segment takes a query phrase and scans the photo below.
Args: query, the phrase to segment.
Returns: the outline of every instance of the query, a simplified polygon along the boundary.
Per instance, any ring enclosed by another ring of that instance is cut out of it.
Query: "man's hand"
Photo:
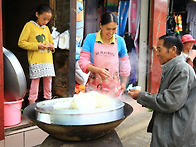
[[[136,100],[137,100],[138,96],[138,94],[142,91],[134,89],[130,89],[128,92],[129,96],[130,94],[132,98]]]

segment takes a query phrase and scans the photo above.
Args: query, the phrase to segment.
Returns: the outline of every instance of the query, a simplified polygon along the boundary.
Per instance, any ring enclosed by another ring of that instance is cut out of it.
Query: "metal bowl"
[[[84,110],[64,109],[58,109],[54,107],[57,104],[66,104],[70,105],[73,99],[73,97],[69,97],[67,98],[61,98],[55,99],[39,102],[37,103],[35,108],[36,112],[36,117],[38,121],[43,122],[48,124],[67,125],[89,125],[96,124],[105,123],[118,120],[124,118],[124,104],[121,100],[114,98],[109,98],[112,103],[114,104],[108,107],[92,109],[88,110]]]
[[[24,97],[26,93],[27,84],[26,82],[26,78],[22,67],[15,55],[10,51],[4,48],[3,47],[3,51],[4,69],[4,98],[8,101],[13,101],[18,100]]]
[[[23,112],[25,116],[26,116],[41,129],[49,134],[53,137],[57,138],[58,139],[71,141],[75,141],[90,140],[98,138],[103,136],[111,132],[133,112],[133,109],[129,104],[125,103],[124,110],[124,115],[125,117],[119,120],[114,121],[106,123],[102,123],[93,125],[61,125],[49,124],[42,122],[38,121],[36,118],[36,110],[35,112],[36,103],[26,107]]]

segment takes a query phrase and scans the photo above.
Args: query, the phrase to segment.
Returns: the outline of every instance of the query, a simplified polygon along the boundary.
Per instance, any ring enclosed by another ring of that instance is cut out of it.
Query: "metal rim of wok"
[[[36,114],[35,107],[36,103],[26,107],[23,112],[25,116],[26,116],[36,125],[41,129],[51,135],[51,136],[61,140],[74,141],[85,141],[99,138],[111,132],[112,131],[129,116],[133,111],[133,107],[130,105],[126,103],[125,102],[124,111],[124,115],[125,117],[119,120],[114,121],[106,123],[104,123],[93,125],[79,125],[81,126],[75,125],[63,125],[47,124],[43,122],[38,121],[36,118]]]
[[[70,97],[68,98],[61,98],[43,101],[37,103],[35,108],[36,112],[36,116],[37,120],[48,124],[67,125],[85,125],[96,124],[114,121],[117,120],[124,118],[124,104],[121,100],[114,98],[110,98],[112,105],[109,107],[99,108],[87,110],[60,109],[53,109],[54,105],[59,103],[66,104],[66,101],[74,99]],[[65,103],[61,103],[64,101]]]
[[[59,103],[61,101],[68,100],[68,101],[73,99],[73,97],[69,97],[65,98],[61,98],[49,100],[44,101],[40,102],[37,103],[35,109],[38,112],[44,113],[57,114],[80,114],[97,113],[109,111],[115,110],[120,108],[124,106],[124,103],[120,100],[116,98],[110,98],[111,100],[115,102],[115,106],[108,107],[104,108],[98,108],[94,110],[88,111],[90,110],[81,110],[65,109],[56,109],[52,107],[54,104],[58,102]],[[50,109],[45,109],[48,108]]]

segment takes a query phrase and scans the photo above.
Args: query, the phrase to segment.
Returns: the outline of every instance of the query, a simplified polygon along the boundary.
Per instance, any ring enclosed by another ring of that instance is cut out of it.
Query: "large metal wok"
[[[124,104],[120,99],[114,98],[107,98],[108,101],[103,101],[104,105],[108,104],[106,106],[98,108],[89,108],[94,104],[90,101],[91,102],[84,101],[80,94],[79,98],[81,100],[79,101],[76,100],[72,97],[54,99],[40,102],[37,103],[35,108],[36,112],[37,120],[48,124],[65,125],[89,125],[109,122],[121,119],[124,117]],[[85,94],[81,94],[85,96],[89,96],[87,93]],[[83,104],[83,108],[77,108]],[[72,107],[74,102],[75,108]],[[78,105],[75,104],[75,101],[76,101]],[[94,97],[89,98],[92,100],[93,98]]]
[[[26,93],[26,89],[27,85],[26,82],[26,78],[21,65],[15,55],[10,51],[4,48],[3,49],[4,70],[4,98],[8,101],[14,101],[20,99],[24,97]]]
[[[24,114],[40,128],[44,131],[48,133],[52,136],[59,139],[64,140],[73,141],[90,140],[98,138],[103,136],[109,133],[113,130],[124,120],[133,112],[133,109],[129,104],[125,103],[124,110],[124,118],[118,120],[105,123],[96,124],[92,125],[62,125],[48,124],[43,122],[37,121],[36,116],[36,110],[35,112],[36,103],[26,107],[23,112]]]

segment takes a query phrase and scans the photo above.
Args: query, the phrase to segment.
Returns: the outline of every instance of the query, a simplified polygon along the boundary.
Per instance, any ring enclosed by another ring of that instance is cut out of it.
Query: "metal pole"
[[[75,61],[76,45],[76,0],[70,0],[70,40],[69,57],[69,94],[67,95],[72,96],[73,96],[75,91]]]
[[[174,15],[173,14],[173,0],[170,0],[171,5],[170,12],[170,16]]]

